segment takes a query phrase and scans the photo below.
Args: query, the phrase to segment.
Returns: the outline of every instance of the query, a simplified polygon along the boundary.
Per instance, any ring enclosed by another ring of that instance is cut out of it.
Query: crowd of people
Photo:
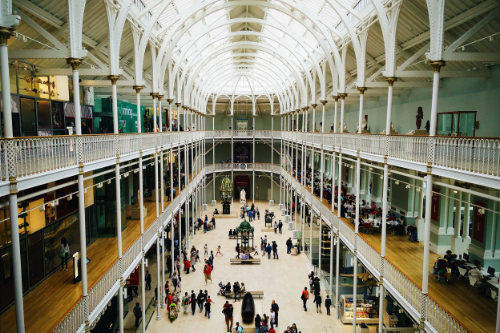
[[[251,220],[260,220],[260,212],[257,206],[256,208],[253,202],[249,207],[248,203],[246,203],[240,207],[240,218],[245,218],[247,215],[249,223],[253,221]]]
[[[321,290],[320,281],[319,277],[315,276],[314,271],[310,271],[312,272],[308,275],[309,283],[309,291],[308,287],[304,287],[304,289],[301,294],[301,299],[303,303],[303,308],[307,313],[307,304],[308,300],[312,297],[313,301],[316,305],[316,309],[317,313],[322,313],[321,307],[322,303]],[[325,299],[325,307],[327,311],[327,315],[330,315],[330,308],[332,305],[332,301],[328,295],[327,295]]]

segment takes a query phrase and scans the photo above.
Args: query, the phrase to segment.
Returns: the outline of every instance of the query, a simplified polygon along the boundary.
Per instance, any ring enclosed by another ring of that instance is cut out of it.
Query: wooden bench
[[[254,298],[257,297],[261,298],[264,296],[264,292],[262,291],[249,291],[247,292],[251,293]],[[233,292],[229,292],[228,294],[226,291],[225,296],[227,298],[234,298],[234,296],[235,296]],[[238,293],[238,296],[243,297],[246,293],[246,292],[244,293]]]
[[[228,235],[229,239],[236,239],[237,237],[237,235]]]
[[[272,228],[262,228],[261,231],[264,232],[274,232],[274,229]]]
[[[230,261],[231,264],[252,264],[254,263],[259,264],[261,263],[261,259],[260,258],[248,259],[243,259],[231,258]]]

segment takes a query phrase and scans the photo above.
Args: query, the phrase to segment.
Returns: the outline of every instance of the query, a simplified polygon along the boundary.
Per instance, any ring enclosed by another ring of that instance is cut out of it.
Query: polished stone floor
[[[166,309],[161,309],[161,320],[157,321],[155,314],[148,326],[147,332],[163,332],[173,330],[173,332],[193,332],[216,333],[227,332],[222,307],[226,300],[224,296],[217,296],[219,282],[244,282],[248,291],[264,291],[264,297],[255,301],[257,313],[269,315],[272,299],[280,306],[278,332],[285,330],[287,325],[295,323],[302,333],[337,332],[352,332],[354,328],[350,325],[343,325],[340,320],[335,319],[333,308],[331,316],[327,316],[324,307],[322,314],[316,313],[315,306],[309,299],[307,313],[303,310],[300,295],[304,287],[308,285],[307,275],[310,271],[307,257],[303,252],[298,256],[287,255],[285,242],[293,233],[287,229],[283,228],[283,235],[260,231],[264,226],[264,210],[269,209],[275,212],[277,219],[283,218],[278,210],[278,206],[270,207],[267,202],[258,202],[257,206],[261,212],[261,219],[251,223],[255,229],[255,242],[258,246],[261,237],[267,236],[269,241],[276,241],[278,245],[279,260],[263,258],[259,248],[259,256],[262,260],[261,265],[230,265],[229,259],[235,257],[236,240],[228,238],[228,229],[237,227],[242,220],[237,218],[217,218],[217,228],[205,234],[197,233],[194,240],[190,240],[190,246],[194,244],[203,255],[202,247],[206,244],[215,254],[218,244],[222,247],[223,257],[217,256],[214,263],[214,270],[212,274],[213,282],[205,286],[201,262],[196,265],[197,271],[188,275],[182,274],[182,292],[194,290],[198,293],[200,289],[207,289],[214,303],[210,320],[197,310],[194,316],[181,314],[172,324],[168,319]],[[234,321],[240,321],[241,302],[235,302]],[[254,332],[253,325],[245,326],[245,333]],[[240,204],[233,203],[231,214],[235,214]],[[211,217],[212,208],[209,204],[207,213]],[[326,292],[322,290],[322,299],[326,298]],[[223,211],[219,203],[218,210]]]

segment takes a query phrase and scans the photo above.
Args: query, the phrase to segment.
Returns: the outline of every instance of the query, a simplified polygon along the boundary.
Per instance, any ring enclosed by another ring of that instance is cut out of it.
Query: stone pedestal
[[[429,133],[425,130],[414,130],[410,131],[407,135],[427,135],[428,137]]]

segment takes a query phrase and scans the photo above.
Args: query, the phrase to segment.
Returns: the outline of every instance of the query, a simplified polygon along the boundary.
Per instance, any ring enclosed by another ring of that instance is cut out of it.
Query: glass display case
[[[372,298],[365,300],[365,297],[362,295],[357,295],[357,307],[356,324],[364,323],[369,325],[370,324],[378,324],[378,319],[379,315],[378,310],[378,301]],[[353,295],[341,295],[340,302],[340,315],[341,321],[345,324],[353,324]]]

